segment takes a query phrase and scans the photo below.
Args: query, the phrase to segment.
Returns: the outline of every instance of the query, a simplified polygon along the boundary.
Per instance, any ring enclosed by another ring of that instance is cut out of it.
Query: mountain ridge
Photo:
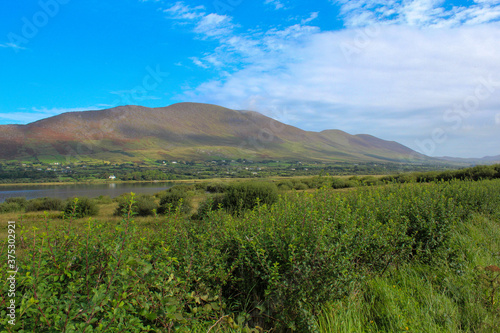
[[[254,111],[228,109],[217,105],[188,102],[157,108],[130,105],[101,110],[68,112],[24,125],[0,125],[0,160],[56,160],[72,158],[113,161],[141,161],[145,159],[176,159],[207,160],[215,158],[235,158],[334,161],[365,162],[387,161],[400,162],[411,156],[419,161],[428,161],[432,159],[394,141],[383,140],[367,134],[352,135],[341,130],[307,131],[278,121]]]

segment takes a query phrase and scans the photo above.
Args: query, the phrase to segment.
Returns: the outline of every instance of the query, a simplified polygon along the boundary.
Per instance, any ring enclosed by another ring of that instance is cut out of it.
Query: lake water
[[[113,198],[122,194],[132,192],[136,193],[153,194],[172,187],[176,183],[168,182],[156,182],[154,183],[120,183],[98,184],[79,184],[57,185],[36,185],[0,186],[0,203],[11,197],[24,197],[29,200],[30,199],[44,197],[55,197],[65,199],[75,197],[97,197],[101,195],[107,195]]]

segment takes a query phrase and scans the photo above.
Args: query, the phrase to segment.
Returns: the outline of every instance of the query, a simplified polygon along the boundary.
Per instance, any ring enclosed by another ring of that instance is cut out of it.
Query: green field
[[[121,199],[122,217],[114,214],[120,203],[104,197],[93,201],[100,211],[93,217],[78,218],[78,201],[65,211],[1,213],[1,239],[8,236],[7,221],[16,221],[16,258],[19,269],[16,287],[16,326],[9,325],[6,307],[8,302],[7,263],[3,260],[0,329],[5,332],[414,332],[499,332],[500,325],[500,179],[471,180],[478,170],[468,173],[470,179],[448,181],[433,175],[424,183],[423,173],[402,177],[345,179],[351,186],[342,186],[333,177],[316,177],[299,181],[282,180],[274,183],[223,183],[183,186],[148,199],[135,196]],[[154,214],[146,217],[134,216],[135,207],[152,203],[155,208]],[[1,246],[2,256],[9,250],[6,239]],[[494,167],[490,178],[498,178]],[[163,207],[167,214],[158,214]]]

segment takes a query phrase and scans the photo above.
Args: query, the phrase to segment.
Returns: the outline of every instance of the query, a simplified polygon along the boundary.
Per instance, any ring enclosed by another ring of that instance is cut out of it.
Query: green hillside
[[[56,161],[72,159],[116,162],[154,160],[160,159],[209,160],[216,158],[244,158],[256,160],[266,159],[365,162],[370,161],[398,162],[408,160],[409,156],[417,156],[417,160],[424,161],[429,159],[398,143],[382,140],[369,135],[351,135],[339,130],[328,130],[320,132],[305,131],[282,123],[254,111],[237,111],[214,105],[194,103],[179,103],[167,107],[157,108],[149,108],[138,106],[122,106],[110,109],[96,111],[70,112],[25,125],[0,125],[0,160]]]

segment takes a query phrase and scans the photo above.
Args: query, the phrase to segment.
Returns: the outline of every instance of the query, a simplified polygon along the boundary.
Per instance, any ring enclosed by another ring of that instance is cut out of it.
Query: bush
[[[134,197],[135,202],[132,207],[132,212],[139,216],[150,216],[154,215],[154,211],[158,211],[158,205],[155,201],[155,199],[152,195],[141,194]],[[119,216],[123,215],[124,213],[128,211],[128,205],[132,195],[128,194],[119,197],[118,202],[119,204],[115,211],[114,215]]]
[[[293,187],[293,183],[289,180],[282,180],[277,183],[277,186],[279,190],[286,191],[291,190]]]
[[[58,198],[52,198],[44,197],[46,198],[42,198],[32,199],[26,202],[26,212],[37,211],[60,211],[64,210],[65,206],[63,200]]]
[[[202,202],[200,204],[196,213],[192,215],[192,219],[197,220],[201,220],[208,216],[209,211],[215,211],[219,209],[219,207],[223,206],[223,202],[224,196],[220,194],[215,194],[217,195],[212,195]]]
[[[7,198],[5,201],[5,203],[14,203],[19,205],[20,207],[25,208],[27,204],[27,201],[25,197],[13,197],[11,198]]]
[[[305,190],[309,189],[309,187],[306,183],[300,182],[296,182],[293,187],[293,189],[298,190]]]
[[[90,220],[84,228],[64,223],[46,223],[44,240],[26,233],[26,252],[36,254],[36,265],[29,255],[19,257],[20,276],[34,278],[19,278],[17,287],[27,300],[38,298],[36,305],[27,307],[22,320],[22,330],[35,332],[96,331],[119,332],[174,331],[179,332],[258,331],[244,328],[259,327],[269,332],[319,332],[314,322],[324,303],[336,304],[335,309],[341,310],[339,302],[349,302],[356,294],[366,311],[349,308],[347,314],[367,316],[360,326],[349,326],[349,318],[341,313],[330,319],[342,322],[343,326],[326,328],[323,332],[381,332],[410,331],[415,332],[498,331],[499,305],[491,301],[491,287],[480,280],[479,266],[498,264],[499,242],[498,218],[487,222],[482,214],[500,214],[499,181],[393,185],[382,187],[366,187],[344,193],[322,189],[313,193],[292,193],[284,195],[268,209],[261,206],[239,217],[222,210],[210,213],[203,220],[192,221],[174,216],[152,228],[140,228],[130,219],[124,219],[118,225]],[[436,289],[414,288],[419,282],[436,283]],[[434,315],[415,321],[412,310]],[[410,264],[416,273],[411,279],[403,275]],[[0,294],[0,302],[8,301],[6,292]],[[470,241],[464,242],[463,232],[470,233]],[[433,330],[419,324],[433,322]],[[2,281],[8,277],[8,269],[3,269]],[[7,326],[7,318],[0,318],[0,325]],[[467,214],[474,214],[474,220],[467,220]]]
[[[331,181],[330,177],[315,176],[315,177],[301,179],[301,182],[305,184],[310,188],[314,188],[318,189],[325,186],[329,186]]]
[[[340,178],[333,178],[332,183],[332,188],[336,189],[340,189],[354,187],[355,185],[354,183],[346,179]]]
[[[160,204],[158,210],[158,214],[166,214],[174,211],[178,209],[183,213],[188,213],[192,207],[191,198],[185,190],[174,187],[168,190],[167,190],[165,194],[160,198]]]
[[[229,185],[229,186],[225,193],[223,200],[223,207],[228,211],[237,213],[245,210],[252,209],[259,204],[273,205],[278,199],[278,191],[275,184],[267,182],[243,182]]]
[[[382,184],[382,182],[378,179],[372,176],[364,176],[366,177],[362,177],[360,180],[361,183],[366,186],[373,186]]]
[[[109,195],[101,195],[93,200],[95,201],[99,204],[110,204],[114,201],[113,200]]]
[[[183,184],[179,184],[171,187],[166,190],[154,194],[155,197],[160,199],[169,193],[174,192],[184,193],[186,195],[191,195],[198,190],[200,190],[200,186]]]
[[[17,203],[13,202],[5,202],[0,204],[0,213],[8,213],[22,211],[24,208]]]
[[[228,184],[226,183],[216,182],[218,183],[211,183],[207,184],[206,189],[207,192],[212,193],[222,193],[226,191],[228,187]]]
[[[74,211],[74,218],[82,218],[88,216],[94,216],[98,214],[99,210],[97,205],[95,201],[86,197],[81,197],[79,198],[75,198],[67,203],[64,210],[65,215],[68,216],[72,215]],[[75,207],[76,204],[76,209]]]

